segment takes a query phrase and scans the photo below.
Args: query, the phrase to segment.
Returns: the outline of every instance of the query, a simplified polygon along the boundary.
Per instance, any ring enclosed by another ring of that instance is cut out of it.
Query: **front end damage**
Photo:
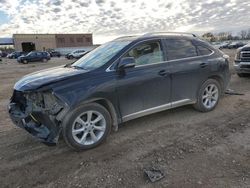
[[[47,145],[54,145],[58,142],[59,134],[61,130],[61,121],[65,114],[66,108],[67,110],[67,105],[60,100],[52,91],[40,92],[25,92],[14,90],[13,96],[11,97],[9,107],[9,113],[12,120],[17,126],[23,128],[27,131],[32,135]]]

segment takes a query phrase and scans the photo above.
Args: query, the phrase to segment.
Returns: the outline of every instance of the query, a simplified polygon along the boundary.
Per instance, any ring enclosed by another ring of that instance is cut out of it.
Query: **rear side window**
[[[197,53],[196,48],[192,43],[191,41],[183,39],[168,39],[164,42],[166,42],[167,50],[167,54],[168,60],[173,60],[197,56]]]
[[[209,49],[203,46],[199,46],[198,44],[197,49],[197,51],[199,55],[208,55],[212,53],[213,52]]]

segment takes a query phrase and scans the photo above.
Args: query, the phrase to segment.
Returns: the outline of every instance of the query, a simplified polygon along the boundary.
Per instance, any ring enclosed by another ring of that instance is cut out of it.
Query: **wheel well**
[[[207,79],[213,79],[219,82],[219,83],[221,87],[222,92],[224,88],[224,86],[223,81],[221,77],[219,76],[211,76]]]
[[[113,125],[114,130],[117,131],[118,129],[118,119],[116,111],[112,103],[104,99],[99,99],[91,102],[95,102],[101,105],[106,108],[109,112],[110,114],[112,119]]]

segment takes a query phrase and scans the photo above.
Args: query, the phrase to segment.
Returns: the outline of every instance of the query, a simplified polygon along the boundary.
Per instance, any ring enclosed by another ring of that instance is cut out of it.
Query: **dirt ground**
[[[215,110],[208,113],[201,113],[194,110],[191,105],[155,114],[128,122],[120,126],[118,132],[112,133],[106,142],[99,147],[88,151],[80,152],[75,152],[68,148],[62,139],[57,147],[48,147],[34,140],[29,134],[13,125],[8,116],[7,109],[8,100],[11,96],[14,83],[24,75],[31,72],[63,64],[70,61],[61,58],[55,58],[47,63],[18,64],[13,60],[4,59],[0,64],[0,180],[0,187],[61,187],[163,187],[179,188],[184,187],[250,187],[250,78],[240,78],[232,71],[230,88],[245,95],[225,95]],[[152,184],[145,176],[143,170],[148,167],[152,167],[162,170],[164,178]],[[227,49],[226,53],[233,59],[235,51]]]

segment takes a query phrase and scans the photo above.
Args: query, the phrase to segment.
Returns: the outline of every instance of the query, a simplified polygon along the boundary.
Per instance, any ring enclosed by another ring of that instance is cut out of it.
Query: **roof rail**
[[[142,36],[142,37],[149,36],[158,35],[156,34],[160,35],[159,34],[165,35],[163,34],[173,34],[186,35],[190,35],[194,37],[196,37],[198,36],[192,33],[180,32],[150,32],[152,33],[147,33],[143,35]]]
[[[134,35],[135,36],[131,35],[130,35],[128,36],[123,36],[113,39],[114,40],[119,40],[128,38],[133,37],[137,37]]]

